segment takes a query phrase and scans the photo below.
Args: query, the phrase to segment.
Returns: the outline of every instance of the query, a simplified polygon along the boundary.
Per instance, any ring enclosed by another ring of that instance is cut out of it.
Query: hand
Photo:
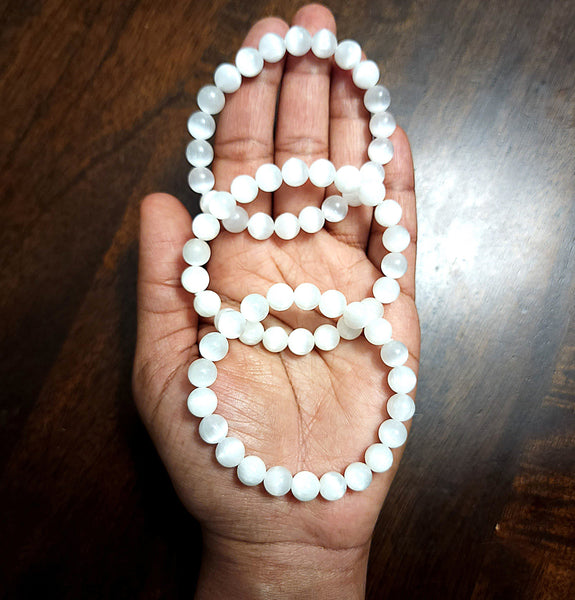
[[[197,341],[214,326],[197,318],[192,307],[193,297],[181,287],[180,276],[186,265],[181,256],[182,245],[191,237],[191,217],[174,197],[155,193],[144,200],[141,209],[140,266],[138,289],[138,341],[134,371],[134,389],[137,405],[184,505],[203,524],[205,556],[198,595],[225,595],[226,584],[234,591],[231,596],[256,595],[268,584],[278,598],[282,588],[293,594],[320,588],[328,597],[361,597],[367,556],[375,522],[394,475],[402,449],[394,450],[394,466],[386,473],[375,475],[371,486],[363,492],[350,492],[334,503],[319,498],[304,504],[289,494],[281,498],[270,497],[261,487],[247,488],[238,481],[235,470],[218,466],[212,449],[198,437],[198,420],[187,411],[186,398],[192,388],[186,377],[188,365],[198,357]],[[320,475],[329,470],[342,471],[351,462],[363,460],[365,449],[377,440],[378,425],[387,417],[385,405],[391,393],[385,381],[389,370],[380,360],[378,349],[363,338],[342,342],[335,350],[296,357],[288,351],[276,354],[231,340],[229,353],[218,365],[218,378],[213,387],[219,398],[217,412],[227,418],[231,434],[244,442],[247,454],[259,455],[268,466],[284,465],[293,473],[306,469]],[[258,166],[269,161],[280,165],[293,155],[309,163],[326,156],[337,166],[364,163],[370,136],[362,92],[355,87],[350,74],[310,54],[265,66],[263,72],[229,97],[218,124],[213,168],[218,189],[227,189],[236,174],[254,174]],[[371,207],[350,208],[347,218],[313,235],[300,233],[295,240],[283,241],[274,236],[265,241],[256,241],[247,234],[221,233],[211,244],[210,287],[236,309],[246,293],[265,293],[271,284],[284,281],[294,288],[301,282],[314,282],[321,290],[338,289],[351,301],[370,296],[383,254],[380,226],[372,219]],[[404,342],[411,352],[407,364],[417,372],[419,328],[414,299],[416,219],[412,160],[406,135],[398,128],[391,137],[396,153],[386,169],[387,196],[403,205],[402,224],[410,231],[412,242],[405,253],[410,266],[400,281],[402,296],[384,309],[396,338]],[[308,183],[300,188],[283,187],[273,195],[262,192],[248,209],[278,215],[288,211],[297,214],[306,205],[319,206],[327,192]],[[335,32],[334,18],[326,8],[312,5],[301,8],[292,21],[313,33],[324,26]],[[320,323],[319,313],[291,310],[273,317],[288,330],[304,325],[313,330]],[[256,47],[261,36],[270,30],[284,36],[289,25],[270,17],[255,24],[243,44]],[[275,140],[274,112],[281,83]],[[212,590],[210,574],[221,574]],[[327,586],[335,583],[331,596]]]

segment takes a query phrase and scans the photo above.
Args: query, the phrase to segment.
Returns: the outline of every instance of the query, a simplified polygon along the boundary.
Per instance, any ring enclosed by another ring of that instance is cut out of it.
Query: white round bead
[[[196,294],[193,302],[193,306],[198,316],[205,317],[214,317],[219,311],[221,307],[221,300],[219,296],[216,292],[209,290],[205,290]]]
[[[399,421],[407,421],[413,417],[415,410],[415,404],[412,398],[406,394],[395,394],[387,401],[387,412],[392,419]]]
[[[366,464],[361,462],[353,462],[345,470],[344,475],[347,486],[354,491],[362,491],[369,487],[372,480],[372,472]]]
[[[404,425],[400,422],[392,419],[388,419],[381,424],[378,431],[378,436],[382,444],[383,444],[390,448],[394,448],[399,447],[404,444],[407,438],[407,430]]]
[[[270,63],[278,63],[284,56],[286,51],[285,40],[276,33],[269,32],[264,34],[260,40],[258,49],[264,60]]]
[[[365,337],[371,344],[379,346],[391,340],[392,334],[392,326],[385,318],[380,318],[372,321],[365,327],[364,332]]]
[[[238,202],[243,204],[252,202],[257,197],[258,191],[258,185],[255,179],[248,175],[239,175],[233,179],[229,190],[236,200]]]
[[[219,234],[220,228],[220,222],[212,215],[203,213],[195,216],[192,222],[192,231],[197,238],[201,240],[208,241],[212,240]]]
[[[253,215],[249,218],[247,227],[248,231],[253,238],[259,240],[264,240],[269,238],[274,233],[274,223],[272,218],[267,213],[259,212]]]
[[[191,293],[197,293],[206,289],[209,283],[209,274],[205,268],[198,266],[190,266],[184,270],[181,276],[181,282],[184,289]]]
[[[348,70],[353,69],[361,60],[362,51],[360,45],[356,42],[352,40],[344,40],[338,44],[334,54],[334,59],[336,63],[341,69]]]
[[[284,283],[278,283],[271,286],[268,291],[266,297],[271,309],[278,311],[283,311],[289,309],[292,305],[294,301],[294,291],[290,286]]]
[[[217,67],[214,73],[214,81],[216,86],[224,93],[232,93],[238,90],[241,86],[242,78],[240,73],[236,66],[228,63],[223,63]]]
[[[283,165],[281,169],[283,180],[286,184],[292,187],[298,187],[304,184],[308,180],[309,172],[307,165],[303,160],[293,157],[287,160]]]
[[[208,387],[214,383],[217,377],[217,368],[213,362],[202,358],[199,358],[192,362],[188,369],[188,378],[191,384],[197,387]]]
[[[368,155],[370,160],[384,165],[390,162],[393,157],[394,151],[393,144],[389,138],[376,138],[368,145]]]
[[[246,320],[244,316],[238,311],[228,308],[219,311],[214,320],[214,324],[220,333],[229,339],[238,339],[245,328]]]
[[[343,220],[347,214],[348,210],[348,204],[341,196],[333,195],[328,197],[323,201],[321,209],[326,221],[331,222],[339,222]]]
[[[234,233],[240,233],[246,229],[249,221],[249,216],[246,210],[240,206],[235,205],[233,210],[230,216],[222,220],[222,225],[227,232]]]
[[[402,252],[409,246],[410,240],[410,235],[406,228],[399,225],[395,225],[386,229],[382,236],[382,241],[385,248],[391,252]]]
[[[320,490],[320,482],[316,475],[308,471],[300,471],[293,476],[291,488],[292,492],[296,499],[303,501],[310,501],[317,497]]]
[[[186,146],[186,158],[190,164],[196,167],[206,167],[212,162],[214,155],[212,146],[206,141],[201,139],[199,140],[193,140]]]
[[[407,394],[415,388],[417,380],[416,376],[412,369],[404,365],[392,368],[388,376],[388,382],[389,386],[394,392]]]
[[[337,330],[341,338],[347,340],[353,340],[360,336],[362,332],[362,329],[357,329],[351,328],[347,325],[342,317],[338,320],[337,325]]]
[[[373,181],[383,182],[385,176],[385,172],[384,167],[380,164],[376,163],[372,161],[367,161],[369,162],[364,163],[360,169],[360,173],[362,180],[362,182]]]
[[[354,67],[352,77],[355,84],[358,88],[366,90],[376,85],[380,76],[380,72],[376,63],[371,60],[363,60]]]
[[[222,466],[230,468],[233,467],[237,467],[244,457],[245,453],[245,448],[243,443],[239,439],[232,437],[227,437],[219,442],[215,450],[215,455],[217,460]]]
[[[259,322],[266,318],[269,312],[269,304],[266,298],[262,294],[253,293],[244,297],[240,305],[240,311],[248,321]]]
[[[339,168],[336,172],[334,180],[335,185],[341,193],[350,194],[356,192],[359,188],[361,184],[361,177],[359,169],[351,165],[347,165]]]
[[[276,218],[274,226],[274,231],[278,237],[284,240],[290,240],[295,238],[298,234],[300,230],[300,223],[296,215],[289,213],[283,213]]]
[[[193,390],[188,396],[187,403],[188,410],[196,417],[202,418],[213,413],[217,406],[217,396],[210,388],[200,387]]]
[[[401,206],[394,200],[388,199],[377,206],[374,212],[374,218],[378,224],[384,227],[390,227],[396,225],[400,221],[402,214]]]
[[[315,346],[319,349],[325,351],[330,351],[336,348],[340,340],[340,334],[335,326],[328,324],[323,324],[318,327],[313,334]]]
[[[234,209],[236,206],[236,202],[232,195],[228,192],[223,191],[219,191],[210,197],[208,205],[209,211],[212,215],[221,220],[229,218],[233,213]]]
[[[364,96],[364,104],[367,110],[373,113],[384,111],[389,107],[391,101],[389,91],[382,85],[377,85],[367,90]]]
[[[197,96],[197,103],[200,110],[211,115],[219,113],[224,108],[225,102],[225,97],[222,91],[213,85],[206,85],[199,90]]]
[[[362,329],[366,324],[366,312],[364,307],[361,302],[350,302],[344,310],[342,318],[343,318],[345,324],[351,329]]]
[[[274,466],[267,470],[264,480],[264,486],[267,492],[272,496],[279,497],[284,495],[290,491],[292,483],[292,476],[289,470],[282,466]]]
[[[399,297],[400,291],[399,283],[394,279],[387,277],[381,277],[374,282],[373,289],[374,297],[380,302],[384,304],[388,304],[395,301]]]
[[[331,161],[322,158],[313,162],[309,168],[309,177],[311,182],[317,187],[324,188],[330,185],[334,180],[336,172],[335,167]]]
[[[347,301],[343,293],[337,290],[328,290],[322,294],[319,304],[319,311],[325,316],[329,318],[336,318],[342,315],[347,305]]]
[[[314,55],[321,59],[332,57],[337,47],[337,40],[335,35],[329,30],[324,28],[316,32],[313,37],[312,40],[311,48]]]
[[[189,118],[187,124],[190,135],[197,139],[209,139],[215,133],[216,125],[214,118],[209,114],[202,111],[195,111]]]
[[[205,241],[195,238],[187,241],[184,246],[182,252],[184,260],[189,264],[193,266],[201,266],[207,263],[211,255],[211,251],[209,246]]]
[[[213,362],[221,360],[227,355],[229,348],[229,343],[225,336],[217,332],[210,332],[201,339],[199,343],[199,352],[202,357]]]
[[[367,448],[365,455],[365,462],[367,465],[373,472],[380,473],[387,471],[393,465],[393,454],[390,449],[390,448],[383,444],[376,443]]]
[[[368,324],[374,320],[378,319],[382,317],[384,313],[384,309],[382,304],[377,299],[368,297],[362,300],[361,303],[364,308],[366,317],[365,320],[366,324]]]
[[[316,233],[322,229],[325,223],[325,218],[322,212],[318,207],[312,206],[307,206],[302,209],[299,214],[298,219],[301,228],[304,232],[312,234]]]
[[[294,301],[297,307],[303,310],[314,310],[318,305],[322,294],[316,285],[309,283],[302,283],[295,288],[294,293]]]
[[[235,60],[236,66],[242,76],[250,78],[258,75],[263,70],[264,61],[262,56],[257,49],[249,47],[244,47],[237,52]]]
[[[296,328],[288,335],[288,346],[291,352],[296,355],[301,356],[307,355],[313,350],[314,344],[314,335],[308,330],[304,328]]]
[[[369,127],[371,132],[374,137],[383,138],[387,138],[392,135],[396,128],[396,122],[392,114],[386,111],[381,111],[373,115],[370,120]]]
[[[382,203],[385,197],[386,190],[384,185],[381,181],[370,180],[362,183],[359,189],[358,195],[362,204],[366,206],[374,207]]]
[[[244,329],[242,333],[239,338],[240,341],[246,345],[254,346],[262,341],[264,332],[264,328],[261,322],[247,321]]]
[[[397,279],[401,277],[406,273],[408,264],[406,258],[402,253],[392,252],[382,258],[381,266],[381,270],[384,275],[393,279]]]
[[[207,443],[212,444],[216,444],[222,441],[226,436],[228,432],[228,424],[225,418],[217,414],[212,414],[205,417],[200,421],[199,428],[199,436]]]
[[[332,501],[341,499],[346,492],[347,486],[344,476],[336,472],[327,472],[320,479],[320,494],[325,500]]]
[[[311,36],[307,30],[300,26],[293,26],[287,31],[285,38],[285,43],[287,51],[294,56],[303,56],[310,50],[312,41]]]
[[[214,174],[208,169],[204,167],[195,167],[190,170],[188,177],[188,184],[193,191],[199,194],[204,194],[212,189],[215,182]]]
[[[407,361],[408,355],[408,349],[402,342],[395,340],[390,340],[382,345],[380,352],[381,358],[384,363],[385,364],[390,367],[397,367],[402,365]]]
[[[282,178],[281,170],[274,164],[268,163],[260,166],[257,170],[255,175],[255,179],[259,188],[265,192],[274,192],[281,186]]]
[[[254,486],[260,484],[264,479],[266,472],[266,468],[262,459],[256,456],[247,456],[240,462],[237,468],[237,475],[241,482],[248,486]]]
[[[212,196],[217,193],[215,190],[211,190],[201,195],[199,203],[199,207],[201,212],[204,213],[209,213],[209,201]]]
[[[273,326],[264,331],[262,342],[264,346],[268,351],[276,353],[283,351],[287,347],[288,341],[288,333],[281,327],[277,326]]]
[[[342,196],[345,202],[347,203],[348,207],[357,207],[362,205],[361,201],[359,197],[359,189],[352,193],[343,193]]]

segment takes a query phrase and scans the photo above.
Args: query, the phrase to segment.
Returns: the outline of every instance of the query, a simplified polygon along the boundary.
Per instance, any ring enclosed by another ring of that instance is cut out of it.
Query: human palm
[[[339,501],[299,502],[289,494],[280,498],[270,497],[261,487],[249,488],[239,482],[234,470],[218,466],[212,449],[199,439],[196,419],[187,412],[185,400],[191,388],[186,376],[187,367],[198,355],[197,341],[214,326],[198,318],[192,307],[192,297],[180,287],[179,276],[185,267],[180,250],[190,235],[190,217],[181,204],[171,196],[158,194],[147,197],[142,206],[139,289],[138,342],[134,373],[135,396],[140,411],[183,503],[201,522],[207,536],[249,543],[292,543],[341,549],[367,545],[402,450],[394,450],[394,468],[375,477],[370,487],[361,493],[349,492]],[[383,365],[377,348],[361,337],[352,341],[343,341],[331,352],[316,351],[299,358],[287,351],[277,354],[231,341],[229,354],[218,365],[218,378],[213,387],[219,399],[217,411],[229,422],[230,434],[244,441],[246,453],[260,456],[267,466],[284,465],[293,473],[307,469],[319,475],[331,470],[342,471],[349,463],[362,460],[366,448],[377,440],[377,427],[387,416],[385,405],[391,393],[386,382],[388,368]],[[301,156],[309,164],[318,157],[328,157],[337,165],[365,163],[369,139],[368,114],[349,74],[309,56],[266,67],[259,77],[246,83],[228,100],[218,126],[213,169],[218,189],[225,189],[237,174],[254,172],[262,162],[281,164],[291,155]],[[273,237],[259,242],[246,235],[223,232],[211,243],[210,286],[233,309],[247,293],[265,293],[272,283],[285,282],[293,288],[303,282],[315,283],[321,290],[338,289],[351,301],[370,296],[383,254],[380,227],[373,221],[370,207],[351,208],[344,222],[329,225],[314,236],[302,233],[290,242]],[[399,128],[392,136],[396,156],[386,168],[387,195],[403,205],[403,223],[411,233],[412,243],[406,252],[409,270],[400,280],[402,295],[384,310],[396,337],[410,348],[409,366],[417,371],[419,328],[414,301],[415,213],[411,156],[406,136]],[[319,206],[327,192],[308,183],[300,189],[284,186],[272,196],[261,192],[249,210],[278,215],[284,212],[298,213],[304,205]],[[289,330],[303,326],[312,330],[327,319],[316,312],[303,312],[295,308],[281,313],[273,311],[268,320]],[[336,30],[330,12],[316,5],[300,10],[293,21],[313,32],[324,27]],[[265,19],[254,26],[244,44],[255,46],[267,30],[284,35],[288,25],[277,19]],[[275,96],[283,79],[274,140]]]

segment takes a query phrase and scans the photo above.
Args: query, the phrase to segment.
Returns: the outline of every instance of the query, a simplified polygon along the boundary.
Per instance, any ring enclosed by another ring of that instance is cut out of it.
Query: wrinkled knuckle
[[[218,141],[215,147],[215,153],[216,159],[238,163],[248,160],[267,160],[272,155],[273,149],[271,143],[253,138],[241,136]]]
[[[313,159],[320,158],[328,156],[329,150],[327,142],[325,140],[315,137],[301,137],[289,136],[277,143],[276,148],[276,153]]]

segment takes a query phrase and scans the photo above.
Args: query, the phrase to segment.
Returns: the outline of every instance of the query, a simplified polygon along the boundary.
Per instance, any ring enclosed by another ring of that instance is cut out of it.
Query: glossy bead
[[[392,368],[388,376],[388,382],[389,386],[394,392],[406,394],[412,391],[416,385],[417,379],[412,369],[404,365]]]
[[[308,180],[309,172],[307,165],[303,160],[293,157],[284,162],[281,170],[283,181],[288,185],[292,187],[298,187],[304,184]]]
[[[277,326],[273,326],[264,331],[262,342],[264,346],[268,351],[276,353],[283,351],[287,347],[288,341],[288,335],[282,327]]]
[[[222,220],[222,225],[227,232],[234,233],[240,233],[246,229],[249,221],[249,216],[246,210],[242,207],[236,205],[228,218]]]
[[[347,301],[344,294],[338,290],[328,290],[322,294],[319,304],[319,311],[325,316],[329,318],[336,318],[342,315],[347,305]]]
[[[200,211],[203,213],[209,213],[209,202],[212,196],[216,194],[218,192],[212,189],[205,193],[201,195],[199,203]]]
[[[402,207],[394,200],[388,199],[377,206],[374,212],[374,217],[377,223],[384,227],[390,227],[396,225],[400,221],[402,214]]]
[[[361,300],[361,303],[364,308],[365,314],[365,321],[367,325],[374,320],[378,319],[382,317],[384,313],[384,309],[381,302],[374,298],[368,298]]]
[[[361,203],[366,206],[374,207],[383,202],[386,191],[384,184],[382,182],[374,180],[362,182],[358,193]]]
[[[233,179],[229,190],[236,200],[238,202],[243,204],[252,202],[257,197],[258,191],[258,185],[255,179],[248,175],[239,175]]]
[[[193,266],[201,266],[207,263],[211,255],[211,251],[209,246],[205,241],[195,238],[197,239],[191,239],[186,242],[183,248],[182,252],[184,260],[189,264]]]
[[[400,286],[396,280],[388,277],[381,277],[374,282],[373,289],[373,294],[376,299],[383,304],[388,304],[395,301],[399,297],[400,291]]]
[[[371,132],[374,137],[387,138],[392,135],[396,128],[396,122],[392,114],[386,111],[382,111],[373,115],[370,120],[369,127]]]
[[[381,271],[386,276],[395,279],[402,277],[406,273],[408,264],[406,258],[402,253],[391,252],[382,258],[381,267]]]
[[[240,73],[236,66],[228,63],[223,63],[217,67],[214,73],[214,78],[215,84],[223,93],[232,93],[238,90],[241,86],[242,78]]]
[[[264,61],[262,56],[256,48],[244,47],[237,52],[235,60],[236,66],[242,76],[250,78],[258,75],[263,70]]]
[[[383,344],[380,353],[382,361],[389,367],[397,367],[403,365],[406,361],[408,357],[408,349],[402,342],[395,340],[391,340]]]
[[[199,343],[199,352],[202,357],[213,362],[221,360],[227,355],[229,348],[229,343],[225,336],[217,332],[210,332],[203,336]]]
[[[313,37],[312,40],[311,48],[314,55],[321,59],[332,57],[337,47],[337,40],[335,35],[329,30],[324,28],[316,32]]]
[[[317,207],[311,206],[307,206],[302,209],[299,214],[298,219],[301,228],[304,232],[312,234],[316,233],[322,229],[325,223],[325,218],[321,210]]]
[[[260,40],[258,48],[260,53],[265,61],[271,63],[277,63],[284,57],[286,50],[285,40],[276,33],[269,32],[269,33],[264,34]]]
[[[325,500],[332,501],[341,499],[347,490],[347,485],[344,476],[336,472],[326,472],[320,479],[320,494]]]
[[[373,113],[384,111],[389,107],[391,101],[388,89],[382,85],[377,85],[370,88],[365,92],[364,99],[364,104],[367,110]]]
[[[221,307],[221,299],[216,292],[209,290],[205,290],[196,294],[193,303],[194,309],[199,316],[204,317],[214,317],[219,311]]]
[[[213,173],[208,169],[204,167],[195,167],[190,170],[188,177],[188,184],[193,191],[200,194],[204,194],[213,188],[215,181]]]
[[[293,476],[291,488],[293,496],[300,501],[310,501],[317,497],[320,490],[320,482],[316,475],[308,471],[300,471]]]
[[[313,335],[314,339],[314,343],[317,348],[324,351],[330,351],[336,348],[340,341],[340,334],[335,326],[328,324],[321,324],[315,331]]]
[[[361,177],[359,169],[351,165],[347,165],[339,168],[336,172],[334,180],[335,185],[340,192],[348,194],[357,191],[361,184]]]
[[[254,239],[261,240],[267,239],[274,233],[274,221],[267,213],[259,212],[252,215],[249,219],[247,229],[250,234]]]
[[[266,472],[266,468],[262,459],[256,456],[247,456],[240,462],[237,468],[237,475],[241,482],[248,486],[254,486],[260,484],[264,479]]]
[[[314,284],[308,283],[302,283],[295,288],[294,293],[294,301],[297,307],[303,310],[313,310],[318,306],[321,296],[321,292]]]
[[[282,466],[274,466],[267,470],[263,483],[266,490],[270,495],[277,497],[283,496],[290,491],[292,483],[292,476],[289,470]]]
[[[203,267],[197,266],[190,266],[184,270],[181,276],[181,281],[182,285],[188,292],[193,293],[201,292],[207,288],[209,283],[209,274]]]
[[[274,164],[268,163],[261,166],[256,170],[255,179],[259,188],[265,192],[274,192],[281,186],[282,178],[281,170]]]
[[[210,388],[202,387],[194,389],[189,395],[187,401],[187,406],[190,413],[197,417],[202,418],[213,413],[217,406],[217,396]]]
[[[234,437],[227,437],[218,443],[215,450],[215,455],[217,460],[222,466],[230,468],[233,467],[237,467],[244,457],[245,453],[245,448],[243,443],[238,439]]]
[[[347,486],[354,491],[362,491],[369,487],[372,480],[372,472],[366,464],[361,462],[353,462],[345,470],[344,475]]]
[[[360,329],[364,327],[366,323],[366,314],[365,307],[359,302],[350,302],[344,310],[342,318],[347,326],[351,329]]]
[[[326,159],[318,159],[313,162],[309,168],[309,180],[317,187],[324,188],[332,184],[335,178],[336,170],[332,162]]]
[[[348,207],[356,207],[361,206],[362,203],[359,197],[359,188],[351,193],[343,193],[342,196],[345,202],[347,203]]]
[[[197,96],[197,103],[200,110],[211,115],[219,113],[224,108],[225,102],[225,97],[222,91],[213,85],[206,85],[199,90]]]
[[[213,362],[202,358],[199,358],[192,362],[188,369],[188,378],[191,384],[197,387],[208,387],[215,382],[217,375],[217,368]]]
[[[368,155],[371,161],[384,165],[390,162],[393,157],[394,152],[393,143],[387,138],[376,138],[368,145]]]
[[[208,241],[212,240],[219,234],[220,228],[220,223],[212,214],[197,214],[192,221],[192,231],[197,238],[201,240]]]
[[[243,344],[252,346],[257,344],[262,341],[264,332],[264,328],[261,322],[247,321],[245,326],[239,338],[239,339]]]
[[[228,192],[223,191],[219,191],[210,197],[208,206],[211,214],[221,220],[229,218],[233,213],[236,206],[236,202],[232,195]]]
[[[240,311],[248,321],[252,321],[259,322],[266,318],[269,312],[269,304],[266,298],[262,294],[253,293],[244,297],[240,305]]]
[[[356,42],[352,40],[344,40],[338,44],[334,54],[334,59],[336,63],[341,69],[348,70],[353,69],[361,60],[362,51],[360,45]]]
[[[383,182],[385,176],[385,172],[384,167],[380,164],[376,163],[372,161],[367,161],[369,162],[364,163],[360,169],[360,172],[362,183],[369,181],[374,181]]]
[[[392,419],[399,421],[407,421],[413,417],[415,410],[415,404],[412,398],[406,394],[395,394],[387,401],[387,412]]]
[[[278,311],[283,311],[289,309],[292,305],[294,301],[294,291],[290,286],[284,283],[278,283],[271,286],[268,291],[266,297],[271,309]]]
[[[300,223],[296,215],[289,213],[283,213],[276,218],[274,226],[274,231],[278,237],[284,240],[290,240],[295,238],[298,234],[300,230]]]
[[[186,146],[186,158],[190,164],[196,167],[206,167],[213,161],[214,154],[212,146],[206,140],[193,140]]]
[[[338,320],[337,325],[337,330],[341,338],[347,340],[353,340],[360,336],[362,332],[362,329],[351,328],[347,325],[342,317]]]
[[[312,41],[311,36],[307,30],[300,26],[293,26],[286,32],[285,41],[287,51],[294,56],[303,56],[310,50]]]
[[[383,444],[390,448],[394,448],[399,447],[404,444],[407,438],[407,430],[404,425],[400,422],[392,419],[388,419],[381,424],[378,431],[378,436],[382,444]]]
[[[220,333],[229,339],[238,339],[245,328],[246,320],[244,316],[238,311],[227,308],[219,311],[214,320],[214,324]]]
[[[189,133],[196,139],[208,140],[215,133],[216,125],[214,118],[209,114],[202,111],[196,111],[188,119],[187,125]]]
[[[392,326],[385,318],[380,318],[372,321],[365,327],[364,332],[365,337],[371,344],[379,346],[391,340],[392,334]]]
[[[399,225],[395,225],[386,229],[382,236],[382,241],[385,248],[391,252],[402,252],[409,246],[410,240],[409,232],[403,227]]]
[[[380,473],[387,471],[393,465],[393,454],[388,446],[376,443],[367,448],[365,455],[365,463],[373,472]]]
[[[341,196],[333,195],[328,197],[323,201],[321,209],[326,221],[335,223],[343,220],[347,214],[348,210],[348,204]]]
[[[376,63],[371,60],[363,60],[354,67],[352,75],[353,81],[358,88],[366,90],[376,85],[380,76],[380,72]]]
[[[314,335],[308,330],[304,328],[296,328],[288,335],[288,347],[292,353],[299,356],[303,356],[308,354],[313,350],[314,344]]]
[[[228,424],[225,418],[217,414],[212,414],[205,417],[200,421],[199,428],[199,436],[207,443],[212,444],[216,444],[222,441],[226,436],[228,432]]]

